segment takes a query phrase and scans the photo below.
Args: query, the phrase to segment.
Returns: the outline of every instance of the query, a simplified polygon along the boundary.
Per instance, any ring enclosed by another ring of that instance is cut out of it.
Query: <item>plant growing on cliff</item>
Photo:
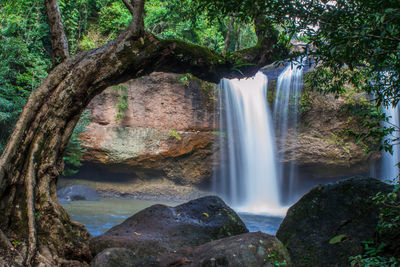
[[[169,133],[170,136],[180,141],[181,139],[182,141],[182,138],[178,132],[174,130],[170,130]]]
[[[115,115],[115,119],[117,122],[123,118],[125,117],[125,116],[124,112],[129,109],[129,104],[127,100],[128,100],[127,88],[125,85],[121,84],[119,84],[119,85],[111,87],[110,89],[116,93],[117,95],[118,93],[118,99],[116,105],[117,114]]]

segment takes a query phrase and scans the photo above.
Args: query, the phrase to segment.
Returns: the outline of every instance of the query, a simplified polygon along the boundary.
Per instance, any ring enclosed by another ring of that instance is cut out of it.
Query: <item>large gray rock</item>
[[[395,229],[389,234],[383,235],[377,231],[377,226],[380,212],[382,207],[373,202],[370,198],[379,192],[386,193],[391,192],[392,186],[370,178],[353,178],[341,182],[318,186],[313,189],[290,208],[277,233],[277,237],[287,248],[291,256],[294,266],[349,266],[349,257],[364,253],[362,241],[368,241],[385,242],[392,253],[400,253],[400,246],[398,242],[400,235],[400,229]]]
[[[259,232],[247,233],[210,242],[194,248],[187,248],[174,252],[167,252],[157,257],[151,256],[145,258],[135,255],[134,251],[124,248],[116,248],[106,249],[95,257],[91,264],[91,267],[135,266],[237,266],[244,266],[248,267],[265,266],[279,266],[278,264],[285,266],[291,266],[291,262],[287,250],[279,240],[272,236]]]
[[[210,196],[197,199],[175,207],[170,207],[163,205],[154,205],[139,212],[126,220],[121,224],[114,227],[102,235],[93,238],[90,242],[91,251],[95,255],[107,248],[119,247],[128,248],[132,250],[142,258],[151,255],[157,255],[164,252],[177,250],[183,247],[194,247],[218,239],[248,232],[247,228],[238,215],[219,198],[214,196]]]

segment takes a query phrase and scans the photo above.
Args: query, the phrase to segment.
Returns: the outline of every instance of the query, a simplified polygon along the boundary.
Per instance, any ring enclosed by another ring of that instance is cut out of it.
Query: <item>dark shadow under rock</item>
[[[170,207],[163,205],[154,205],[137,213],[129,218],[119,225],[112,228],[104,234],[96,237],[90,240],[90,247],[93,254],[96,255],[107,248],[118,247],[128,248],[134,251],[136,255],[142,258],[150,255],[155,256],[168,251],[175,251],[183,247],[194,247],[212,241],[226,237],[240,234],[248,232],[247,228],[238,215],[219,198],[214,196],[210,196],[197,199],[175,207]]]
[[[392,186],[371,178],[352,178],[340,182],[318,186],[314,188],[290,208],[277,233],[277,237],[288,249],[294,266],[349,266],[349,257],[364,253],[362,241],[384,242],[390,246],[397,246],[398,251],[399,246],[396,242],[396,238],[400,238],[398,228],[392,236],[381,237],[377,230],[379,215],[382,207],[377,204],[370,198],[379,192],[386,194],[392,191]]]
[[[286,249],[283,245],[276,237],[260,232],[253,232],[225,238],[204,244],[194,248],[187,248],[174,252],[167,252],[157,257],[151,257],[144,258],[137,256],[135,257],[134,251],[123,248],[118,248],[106,249],[95,257],[91,264],[92,267],[132,266],[151,266],[155,267],[168,266],[242,266],[250,267],[265,266],[291,266],[289,255]]]

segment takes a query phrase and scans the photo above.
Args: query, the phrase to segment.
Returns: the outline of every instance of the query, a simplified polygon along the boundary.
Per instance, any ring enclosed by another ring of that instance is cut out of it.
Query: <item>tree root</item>
[[[27,211],[29,236],[29,244],[27,253],[25,261],[28,266],[35,255],[37,246],[36,233],[35,213],[34,208],[34,198],[35,176],[36,176],[35,171],[36,170],[35,161],[36,160],[35,155],[38,149],[38,144],[39,143],[35,142],[30,156],[30,161],[28,167],[28,171],[25,182],[26,184]]]
[[[10,250],[14,249],[14,248],[11,243],[7,236],[5,235],[1,229],[0,230],[0,247],[3,247],[5,249],[10,249]]]

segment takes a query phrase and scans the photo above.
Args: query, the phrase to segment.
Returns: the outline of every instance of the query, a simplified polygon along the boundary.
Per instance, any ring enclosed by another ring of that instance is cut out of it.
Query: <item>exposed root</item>
[[[28,225],[29,235],[28,239],[29,243],[27,254],[25,260],[26,265],[30,265],[31,261],[34,256],[36,252],[37,241],[36,238],[36,227],[35,223],[34,202],[34,196],[35,178],[36,162],[35,164],[36,159],[35,155],[38,150],[38,142],[34,142],[32,151],[31,151],[29,164],[28,167],[28,172],[26,176],[26,192]]]

